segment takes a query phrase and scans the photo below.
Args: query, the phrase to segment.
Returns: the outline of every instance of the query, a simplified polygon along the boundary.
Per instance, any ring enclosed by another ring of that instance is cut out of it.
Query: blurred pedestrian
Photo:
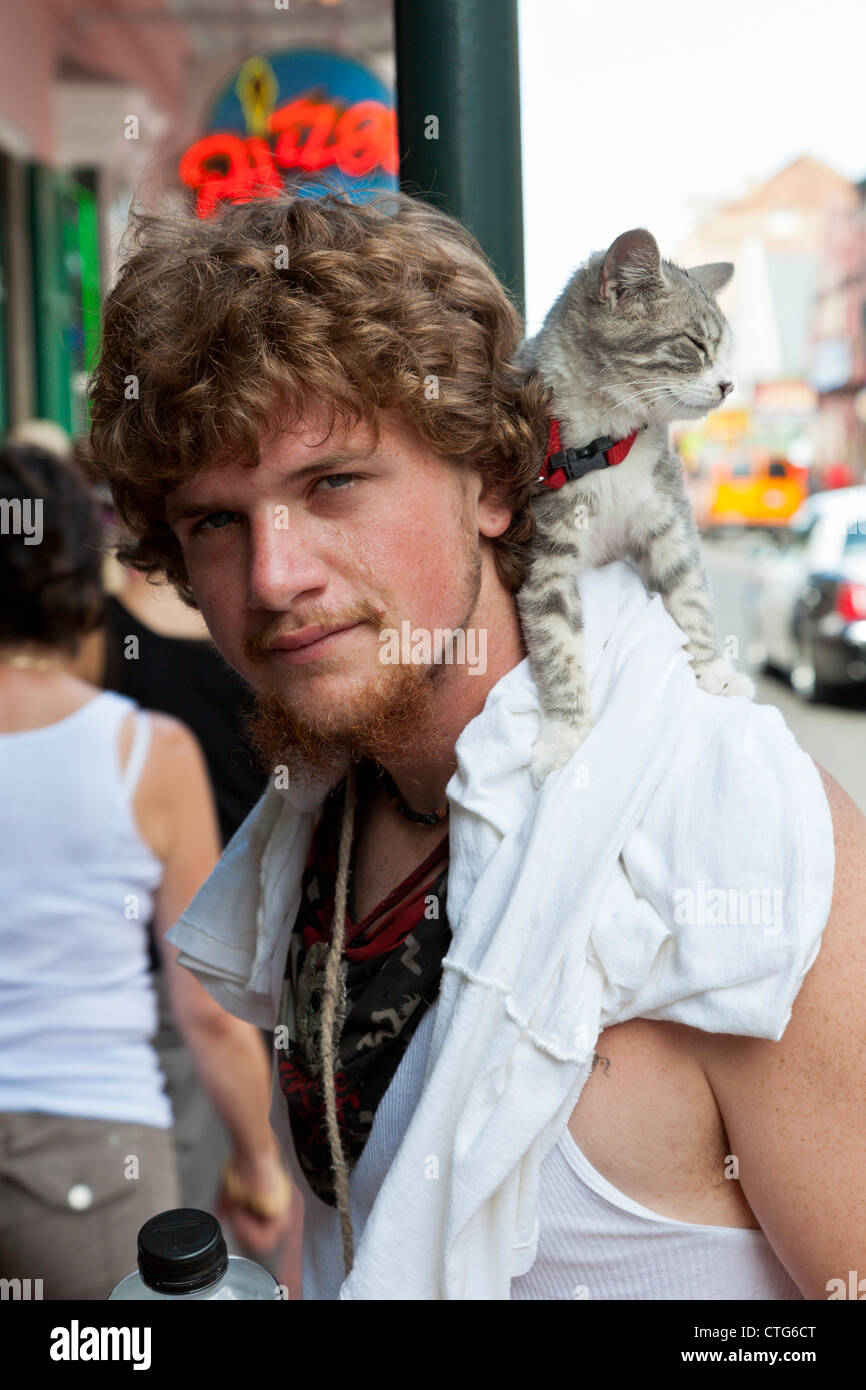
[[[288,1186],[267,1117],[271,1071],[258,1029],[226,1014],[176,961],[177,951],[162,939],[219,857],[217,820],[204,760],[194,736],[177,720],[143,711],[131,698],[100,689],[70,672],[81,640],[103,617],[99,515],[89,488],[73,465],[34,446],[8,446],[0,452],[0,498],[6,501],[0,556],[0,590],[10,597],[0,617],[0,826],[0,894],[5,905],[0,938],[0,1278],[41,1279],[43,1298],[103,1299],[135,1262],[137,1230],[150,1215],[180,1204],[171,1111],[152,1038],[158,1021],[145,930],[153,914],[175,1017],[195,1057],[202,1081],[214,1098],[234,1138],[233,1173],[241,1198],[260,1212],[249,1217],[258,1236],[271,1244],[286,1227]]]
[[[169,583],[156,583],[132,567],[122,568],[122,589],[106,597],[99,684],[133,697],[143,706],[174,715],[194,731],[207,762],[217,808],[222,845],[226,844],[266,788],[267,776],[256,764],[255,755],[242,734],[244,708],[252,702],[247,686],[217,652],[200,613],[184,604]]]
[[[30,445],[45,450],[66,461],[71,459],[73,451],[72,438],[64,427],[54,421],[35,417],[23,420],[9,430],[6,437],[7,444]]]
[[[134,698],[142,706],[178,717],[193,731],[205,755],[217,809],[222,846],[226,845],[264,790],[267,781],[242,733],[243,714],[249,697],[244,681],[221,658],[198,611],[183,603],[171,585],[157,582],[134,568],[116,565],[121,587],[106,597],[105,619],[92,654],[94,682]],[[200,1083],[192,1055],[174,1018],[158,948],[151,932],[151,958],[159,1012],[159,1028],[154,1040],[173,1110],[182,1204],[214,1211],[220,1206],[226,1162],[231,1152],[231,1137],[212,1099]],[[231,1253],[265,1255],[259,1243],[251,1249],[236,1240],[245,1219],[236,1206],[232,1225],[225,1233]],[[292,1282],[278,1251],[266,1261],[280,1282]],[[271,1056],[272,1038],[262,1035]]]

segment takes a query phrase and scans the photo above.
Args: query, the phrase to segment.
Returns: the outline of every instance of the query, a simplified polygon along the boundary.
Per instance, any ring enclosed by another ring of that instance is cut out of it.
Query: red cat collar
[[[581,477],[587,472],[618,464],[626,457],[641,430],[636,430],[625,438],[615,443],[609,436],[601,436],[580,449],[569,448],[563,451],[560,436],[560,421],[550,418],[548,439],[544,462],[536,480],[551,489],[559,489],[568,481]]]

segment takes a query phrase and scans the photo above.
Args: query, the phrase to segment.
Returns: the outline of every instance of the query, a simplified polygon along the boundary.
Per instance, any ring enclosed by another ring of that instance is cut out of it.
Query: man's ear
[[[494,538],[503,534],[511,523],[514,513],[514,506],[508,504],[502,492],[494,487],[483,488],[477,499],[477,515],[478,529],[485,537]]]

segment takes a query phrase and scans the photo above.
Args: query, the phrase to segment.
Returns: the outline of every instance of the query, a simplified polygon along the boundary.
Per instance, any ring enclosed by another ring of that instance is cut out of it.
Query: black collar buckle
[[[607,435],[595,439],[589,444],[578,449],[570,448],[552,455],[547,463],[550,473],[562,468],[568,480],[574,480],[583,476],[588,472],[607,467],[605,452],[613,447],[614,441]]]

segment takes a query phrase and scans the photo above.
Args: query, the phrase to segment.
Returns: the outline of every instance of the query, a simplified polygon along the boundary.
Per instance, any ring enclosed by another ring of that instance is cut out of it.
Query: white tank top
[[[802,1299],[802,1295],[775,1255],[763,1231],[686,1223],[656,1214],[617,1190],[591,1166],[566,1127],[541,1168],[538,1213],[540,1233],[536,1260],[527,1273],[511,1281],[511,1299],[682,1300],[698,1297],[715,1300]],[[377,1109],[368,1141],[348,1181],[356,1248],[375,1198],[419,1098],[436,1008],[435,1002],[425,1013]],[[302,1290],[303,1299],[337,1299],[344,1274],[337,1212],[313,1194],[299,1168],[290,1137],[285,1098],[275,1095],[271,1118],[305,1201]]]
[[[136,702],[106,690],[64,719],[43,727],[0,736],[0,1112],[37,1112],[171,1127],[172,1113],[152,1039],[158,1024],[157,1004],[150,973],[147,929],[163,866],[139,834],[130,804],[150,743],[150,718],[138,713],[129,758],[122,774],[118,754],[120,727]]]

